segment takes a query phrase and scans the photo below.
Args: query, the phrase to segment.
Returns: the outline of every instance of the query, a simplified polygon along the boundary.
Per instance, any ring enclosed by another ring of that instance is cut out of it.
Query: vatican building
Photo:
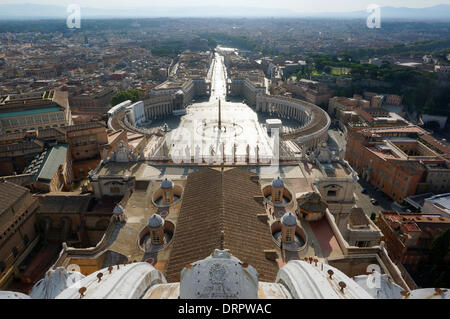
[[[122,101],[107,112],[107,127],[98,162],[84,164],[76,173],[89,172],[77,192],[64,192],[62,188],[40,197],[38,203],[29,203],[39,207],[34,229],[44,241],[58,248],[54,258],[40,257],[51,263],[43,278],[32,285],[28,294],[5,290],[0,292],[0,298],[21,299],[384,299],[450,299],[448,291],[442,288],[419,289],[387,252],[386,239],[378,226],[357,203],[356,185],[360,177],[344,158],[345,149],[332,148],[329,144],[330,117],[320,106],[288,96],[271,95],[262,70],[241,67],[244,60],[233,51],[218,47],[214,52],[182,53],[166,81],[154,87],[141,102]],[[12,265],[7,272],[13,278],[15,269]],[[83,128],[101,130],[97,127],[80,124]],[[28,189],[17,186],[24,197]],[[86,140],[71,145],[82,147]]]

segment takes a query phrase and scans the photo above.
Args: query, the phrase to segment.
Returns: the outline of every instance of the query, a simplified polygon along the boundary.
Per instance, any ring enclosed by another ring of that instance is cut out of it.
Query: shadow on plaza
[[[366,189],[367,190],[366,194],[361,194],[359,189],[359,193],[358,196],[365,195],[371,198],[375,198],[378,202],[377,206],[381,207],[383,212],[384,211],[391,211],[393,210],[392,205],[394,202],[388,195],[384,194],[381,190],[377,191],[375,186],[371,185],[371,184],[361,177],[359,177],[359,181],[358,182],[361,186],[361,187]]]

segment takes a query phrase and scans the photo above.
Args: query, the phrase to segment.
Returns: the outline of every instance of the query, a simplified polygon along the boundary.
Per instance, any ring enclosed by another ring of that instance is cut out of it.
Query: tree
[[[430,250],[430,256],[429,260],[431,264],[434,264],[439,265],[444,263],[445,258],[448,253],[448,252],[450,245],[450,229],[447,229],[446,231],[435,237],[431,245]]]
[[[127,100],[131,100],[133,102],[138,102],[142,94],[140,90],[134,89],[128,89],[130,90],[120,91],[118,92],[112,97],[111,102],[112,105],[116,105]]]
[[[439,276],[435,279],[433,287],[440,288],[450,287],[450,272],[445,269],[443,269]]]
[[[211,49],[215,49],[213,48],[217,47],[218,43],[216,39],[214,37],[210,36],[207,38],[208,44],[208,45]]]

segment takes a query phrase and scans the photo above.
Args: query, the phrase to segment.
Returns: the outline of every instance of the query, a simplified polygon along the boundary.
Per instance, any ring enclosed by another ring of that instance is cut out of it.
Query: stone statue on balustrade
[[[129,159],[130,151],[124,144],[122,140],[121,142],[120,140],[119,145],[116,151],[116,157],[115,161],[118,162],[129,162]]]

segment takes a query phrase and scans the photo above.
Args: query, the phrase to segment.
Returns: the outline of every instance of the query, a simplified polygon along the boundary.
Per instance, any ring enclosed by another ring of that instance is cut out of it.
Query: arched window
[[[276,191],[275,193],[275,197],[274,201],[278,202],[279,200],[280,202],[281,192],[282,191]]]
[[[291,242],[293,241],[292,230],[293,229],[287,229],[286,232],[286,240],[287,242]]]
[[[161,243],[161,239],[159,235],[159,232],[157,231],[152,231],[152,242],[155,244],[159,244]]]

